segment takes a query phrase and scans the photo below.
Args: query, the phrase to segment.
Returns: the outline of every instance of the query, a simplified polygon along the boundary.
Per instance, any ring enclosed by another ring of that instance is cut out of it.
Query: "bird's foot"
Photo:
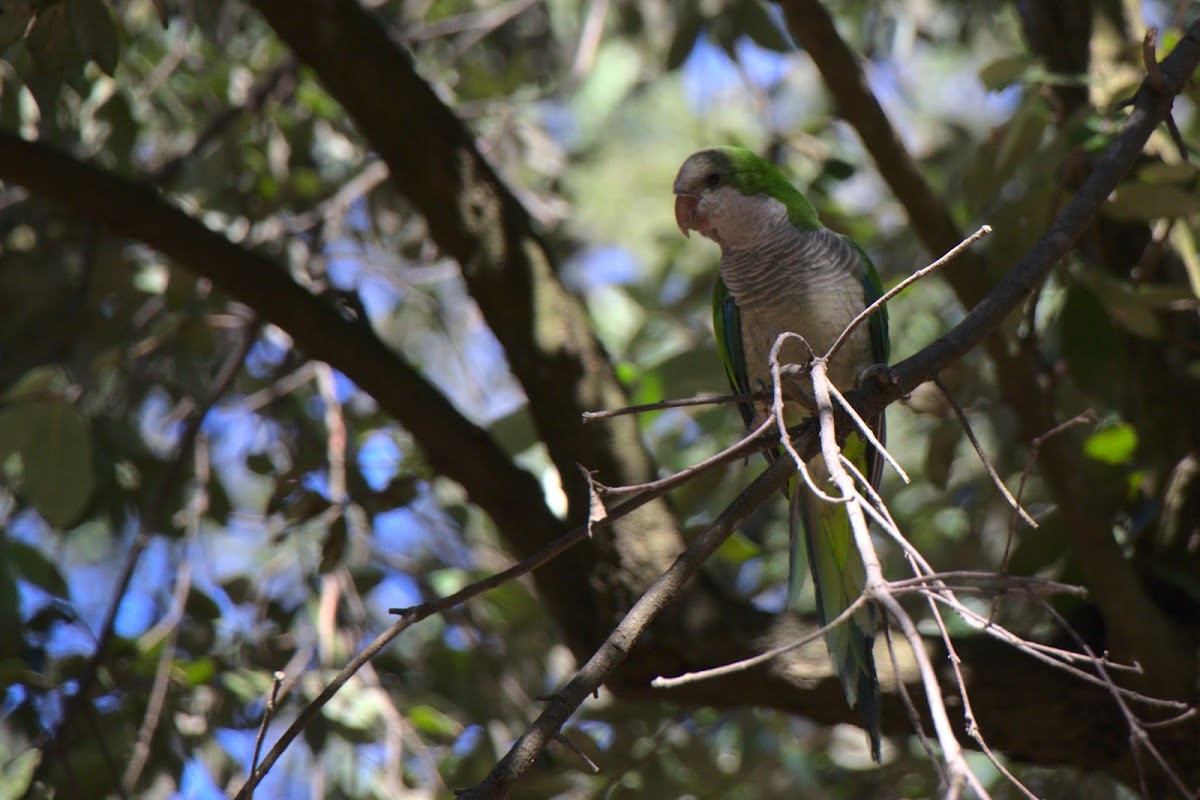
[[[893,386],[899,384],[899,379],[893,370],[887,364],[877,363],[869,366],[860,372],[857,381],[857,386],[861,387],[865,385],[869,382],[875,382],[885,386]]]

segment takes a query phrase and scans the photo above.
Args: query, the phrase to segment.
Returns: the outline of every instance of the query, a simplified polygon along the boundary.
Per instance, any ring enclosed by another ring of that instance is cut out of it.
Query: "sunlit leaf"
[[[176,679],[191,687],[211,684],[217,672],[216,662],[212,658],[205,657],[173,662]]]
[[[442,738],[452,738],[458,736],[462,730],[462,724],[432,706],[422,704],[410,708],[405,711],[405,717],[421,735]]]
[[[1162,183],[1187,184],[1200,176],[1200,167],[1190,162],[1169,163],[1163,162],[1155,162],[1140,168],[1137,172],[1137,176],[1140,181],[1151,184]]]
[[[1102,428],[1089,436],[1084,444],[1084,453],[1090,458],[1111,465],[1127,464],[1136,450],[1138,441],[1137,433],[1130,424],[1122,422]]]
[[[739,564],[762,554],[762,549],[739,531],[735,531],[732,535],[727,538],[718,549],[715,555],[719,558],[735,564]]]

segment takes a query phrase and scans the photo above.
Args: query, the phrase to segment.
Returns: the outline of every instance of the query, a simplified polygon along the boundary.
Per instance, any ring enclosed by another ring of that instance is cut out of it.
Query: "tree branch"
[[[487,513],[521,555],[532,553],[566,529],[545,505],[542,488],[534,477],[514,464],[487,432],[467,419],[411,365],[380,340],[367,323],[349,319],[293,281],[284,269],[266,256],[238,246],[173,205],[148,185],[127,181],[44,143],[26,141],[12,133],[0,130],[0,179],[25,186],[34,194],[93,221],[106,223],[115,233],[146,243],[193,273],[208,279],[221,291],[254,309],[261,319],[281,327],[308,356],[334,365],[410,432],[437,472],[463,485],[472,501]],[[536,574],[538,585],[552,597],[576,597],[584,579],[581,565],[568,554],[555,571]],[[577,603],[551,604],[565,630],[588,628],[592,623]]]
[[[606,484],[634,484],[652,479],[655,471],[633,419],[621,419],[602,427],[583,425],[582,413],[625,406],[629,402],[580,302],[560,283],[553,257],[533,228],[532,218],[476,148],[474,136],[415,70],[412,59],[357,0],[253,0],[253,5],[346,110],[389,167],[393,183],[425,217],[433,240],[459,263],[471,295],[506,352],[510,368],[525,390],[534,424],[556,467],[569,503],[568,521],[574,525],[588,518],[587,484],[576,465],[584,464]],[[621,567],[604,573],[624,577],[635,596],[665,567],[683,544],[675,520],[663,502],[647,505],[633,518],[596,541],[594,557]],[[364,75],[388,76],[386,80],[363,80]]]
[[[36,194],[159,249],[286,330],[309,355],[335,364],[412,432],[427,453],[433,468],[464,485],[471,497],[507,534],[526,544],[550,539],[562,526],[546,511],[539,486],[528,473],[515,469],[486,433],[466,420],[408,364],[385,347],[364,324],[349,321],[296,285],[269,259],[236,246],[172,206],[148,188],[123,181],[49,147],[0,132],[0,178],[23,184]],[[746,680],[745,676],[703,682],[667,691],[648,688],[652,677],[754,653],[795,623],[723,598],[703,585],[665,613],[651,646],[639,646],[609,679],[610,686],[630,696],[655,696],[719,706],[758,704],[803,713],[820,722],[850,719],[834,679],[798,681],[801,663],[809,674],[824,674],[810,660],[781,658]],[[971,641],[957,651],[972,664],[972,699],[993,744],[1019,757],[1118,771],[1129,756],[1124,741],[1113,742],[1096,720],[1109,717],[1103,710],[1082,726],[1077,711],[1108,695],[1089,687],[1079,688],[1015,664],[1006,650]],[[897,387],[868,386],[849,397],[868,417],[939,371],[975,344],[1030,292],[1095,213],[1169,106],[1170,98],[1143,90],[1114,146],[1060,218],[985,303],[974,309],[958,328],[894,369]],[[1195,26],[1161,67],[1172,91],[1200,60],[1200,30]],[[1034,709],[1062,703],[1076,715],[1031,729],[1027,715],[1013,714],[1013,697],[1036,698]],[[578,572],[567,567],[539,573],[540,582],[552,575],[559,591],[579,592]],[[992,704],[975,684],[990,681],[1002,692]],[[904,716],[898,705],[887,726],[895,732]]]
[[[1200,58],[1200,27],[1195,23],[1160,67],[1165,91],[1159,92],[1144,83],[1120,132],[1081,187],[1048,230],[994,290],[987,291],[987,264],[971,251],[962,255],[965,263],[945,276],[969,313],[964,321],[940,340],[908,360],[950,363],[982,341],[999,374],[997,384],[1030,439],[1056,424],[1030,361],[1010,353],[1001,337],[988,335],[1038,286],[1094,220],[1099,208],[1137,158],[1150,134],[1168,115],[1174,98]],[[1041,472],[1061,512],[1071,521],[1064,527],[1088,585],[1108,624],[1115,651],[1144,665],[1154,690],[1175,697],[1190,697],[1193,671],[1180,661],[1172,626],[1146,594],[1139,579],[1112,536],[1110,521],[1091,497],[1080,469],[1076,440],[1059,436],[1040,449]],[[794,38],[812,57],[836,101],[839,114],[855,128],[884,178],[908,212],[911,225],[932,253],[942,252],[963,239],[949,213],[917,169],[869,87],[853,53],[839,35],[831,17],[817,0],[779,0]],[[937,372],[917,363],[910,374],[930,377]],[[905,383],[907,392],[917,385]]]

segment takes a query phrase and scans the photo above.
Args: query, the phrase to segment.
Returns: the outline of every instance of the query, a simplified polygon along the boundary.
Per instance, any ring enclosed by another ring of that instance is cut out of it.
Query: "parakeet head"
[[[821,227],[814,207],[773,165],[750,151],[733,146],[721,146],[700,151],[690,156],[681,167],[674,184],[676,222],[686,237],[693,229],[725,247],[751,246],[765,227],[786,221],[802,231]]]

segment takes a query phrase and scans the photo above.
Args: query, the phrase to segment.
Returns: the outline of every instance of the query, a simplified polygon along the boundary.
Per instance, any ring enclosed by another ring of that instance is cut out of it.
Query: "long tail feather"
[[[813,496],[801,485],[793,490],[790,506],[790,533],[793,549],[789,574],[789,601],[794,600],[791,592],[797,560],[803,569],[803,558],[796,559],[796,541],[805,540],[809,566],[813,577],[819,623],[823,626],[842,613],[859,597],[865,585],[865,571],[853,539],[845,506],[823,502]],[[827,648],[850,705],[858,708],[870,740],[872,758],[877,764],[881,759],[881,699],[873,653],[876,625],[874,607],[867,606],[826,633]]]

